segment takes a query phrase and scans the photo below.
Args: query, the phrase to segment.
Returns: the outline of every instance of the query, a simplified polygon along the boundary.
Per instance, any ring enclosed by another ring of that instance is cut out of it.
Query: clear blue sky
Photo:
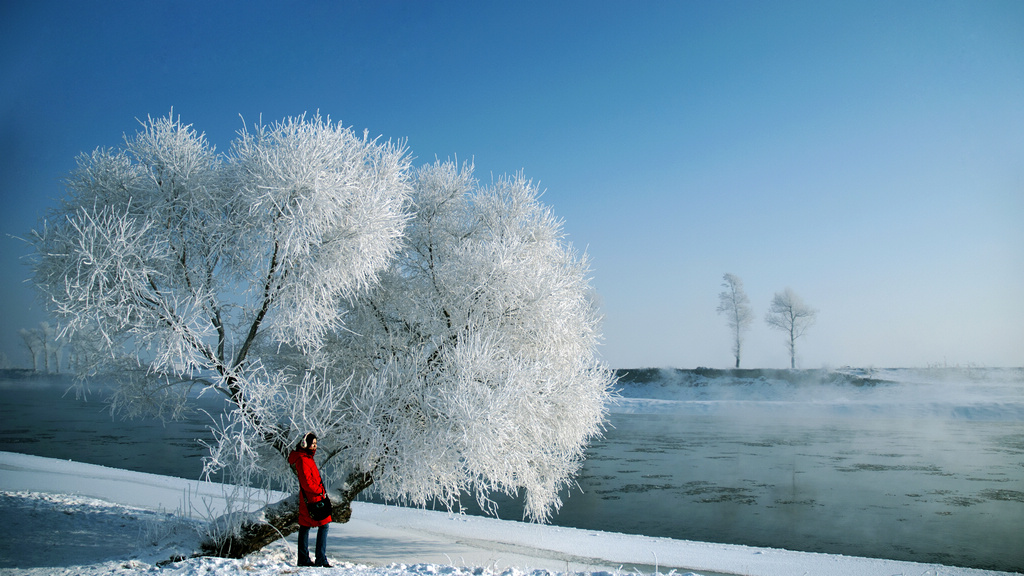
[[[1024,1],[835,2],[627,1],[536,2],[55,2],[5,1],[0,8],[0,201],[0,347],[17,363],[28,365],[16,331],[44,319],[25,281],[24,245],[6,235],[25,235],[54,203],[78,152],[120,144],[142,118],[175,112],[225,150],[242,124],[316,111],[386,139],[407,139],[419,165],[437,158],[475,159],[479,179],[521,170],[540,184],[574,245],[589,252],[605,316],[603,355],[610,367],[731,367],[729,330],[715,311],[722,274],[730,272],[744,280],[757,319],[745,342],[744,367],[786,367],[789,362],[782,338],[762,321],[773,294],[789,286],[819,311],[818,321],[798,343],[799,366],[1024,365]]]

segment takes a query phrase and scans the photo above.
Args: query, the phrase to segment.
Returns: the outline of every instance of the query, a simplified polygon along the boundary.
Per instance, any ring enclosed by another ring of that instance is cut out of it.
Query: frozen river
[[[605,437],[591,446],[578,481],[581,489],[572,491],[552,523],[583,528],[617,530],[655,536],[938,563],[1024,572],[1024,371],[991,371],[945,374],[893,371],[838,379],[812,374],[802,381],[778,380],[779,373],[743,373],[742,378],[719,372],[650,371],[624,379],[623,398],[613,410]],[[86,403],[61,395],[59,386],[28,389],[24,384],[0,386],[0,449],[192,478],[199,476],[203,451],[194,439],[205,437],[203,421],[168,424],[113,421],[96,400]],[[516,520],[521,515],[513,501],[501,508],[501,517]]]

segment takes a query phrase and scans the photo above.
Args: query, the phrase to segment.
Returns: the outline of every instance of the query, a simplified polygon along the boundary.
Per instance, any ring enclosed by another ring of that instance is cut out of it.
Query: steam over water
[[[555,522],[598,529],[601,522],[620,526],[622,530],[660,536],[1020,571],[1024,570],[1024,384],[1023,370],[935,370],[753,371],[638,371],[622,373],[622,399],[612,415],[605,439],[592,447],[579,482],[584,494],[573,494]]]
[[[578,480],[581,490],[571,490],[553,524],[687,539],[897,559],[1024,572],[1024,369],[985,369],[789,371],[718,371],[697,369],[621,371],[620,399],[612,409],[605,437],[591,446]],[[0,380],[0,449],[192,478],[200,474],[205,422],[198,420],[168,425],[112,420],[95,397],[88,404],[62,395],[66,382]],[[500,517],[519,520],[522,509],[514,501],[501,503]],[[206,409],[215,410],[218,402],[211,398]]]

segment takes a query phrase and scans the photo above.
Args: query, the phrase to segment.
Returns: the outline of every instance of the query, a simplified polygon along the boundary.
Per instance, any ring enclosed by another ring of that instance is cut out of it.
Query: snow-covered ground
[[[330,573],[354,576],[451,576],[518,575],[547,572],[604,576],[659,572],[663,574],[739,574],[757,576],[825,575],[850,576],[978,576],[1004,573],[937,565],[683,541],[573,529],[362,503],[355,503],[352,522],[331,526],[328,553],[335,567]],[[224,488],[220,485],[0,451],[0,575],[103,574],[136,575],[149,574],[191,576],[309,574],[327,573],[323,568],[296,568],[294,536],[278,542],[243,560],[196,558],[157,566],[159,562],[192,549],[196,541],[195,523],[204,515],[219,513],[225,506]]]

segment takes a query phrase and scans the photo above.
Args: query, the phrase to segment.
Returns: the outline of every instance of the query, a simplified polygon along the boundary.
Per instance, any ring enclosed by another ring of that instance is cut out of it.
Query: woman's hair
[[[316,433],[312,432],[308,432],[301,439],[298,447],[302,449],[309,449],[313,441],[317,439]]]

